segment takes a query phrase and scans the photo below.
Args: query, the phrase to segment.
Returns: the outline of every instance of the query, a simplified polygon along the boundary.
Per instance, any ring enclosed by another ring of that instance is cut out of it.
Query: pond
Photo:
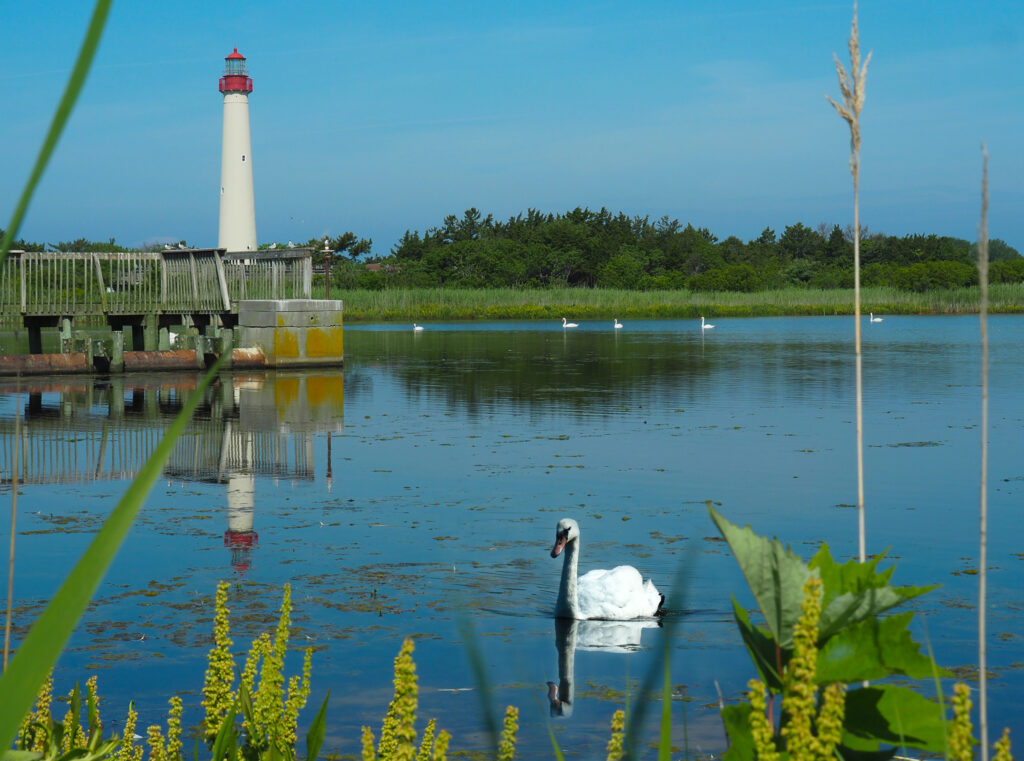
[[[673,686],[674,744],[698,755],[720,754],[726,744],[716,703],[737,701],[754,670],[733,622],[731,596],[750,609],[754,599],[707,513],[709,499],[731,521],[780,538],[806,559],[825,541],[840,561],[857,553],[853,351],[850,318],[716,319],[704,333],[694,321],[588,322],[567,331],[558,323],[481,323],[348,326],[345,370],[225,375],[209,390],[57,667],[57,691],[98,672],[107,728],[116,728],[133,699],[143,725],[165,721],[168,697],[183,695],[187,723],[197,723],[216,583],[227,578],[236,652],[275,624],[283,584],[292,584],[294,636],[289,672],[301,669],[301,647],[315,648],[308,722],[330,689],[326,752],[358,757],[361,724],[378,729],[390,698],[393,660],[405,636],[416,637],[420,728],[430,716],[453,734],[453,751],[486,747],[482,703],[463,639],[468,630],[481,651],[496,710],[519,706],[521,757],[551,758],[549,725],[568,756],[603,759],[611,713],[637,697],[638,684],[668,644]],[[864,327],[865,453],[868,552],[887,552],[898,585],[943,585],[916,601],[915,636],[930,645],[940,664],[976,676],[980,379],[977,317],[894,317]],[[157,375],[116,378],[6,380],[1,387],[3,498],[9,499],[16,412],[23,425],[15,581],[16,641],[64,577],[198,380],[197,376]],[[1024,317],[990,318],[990,726],[1021,729],[1024,552],[1018,543],[1024,467],[1019,456],[1024,399]],[[666,625],[633,630],[557,627],[553,614],[562,560],[550,558],[556,522],[572,516],[582,527],[580,571],[631,563],[670,597]],[[562,703],[552,708],[548,685],[561,679]]]

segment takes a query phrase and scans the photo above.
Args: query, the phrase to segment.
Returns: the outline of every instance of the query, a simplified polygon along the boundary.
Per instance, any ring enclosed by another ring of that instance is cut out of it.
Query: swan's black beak
[[[556,534],[556,541],[551,551],[551,557],[554,558],[558,556],[564,548],[567,541],[568,533],[567,531],[561,531]]]

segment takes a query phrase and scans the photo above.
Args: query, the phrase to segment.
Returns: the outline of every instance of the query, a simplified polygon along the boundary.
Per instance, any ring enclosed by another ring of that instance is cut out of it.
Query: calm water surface
[[[484,654],[497,708],[519,705],[523,757],[550,757],[549,721],[564,751],[582,758],[603,757],[609,719],[664,647],[667,628],[558,630],[552,616],[561,563],[548,556],[558,519],[573,516],[582,527],[581,570],[631,562],[671,597],[674,628],[670,642],[677,745],[683,745],[683,712],[691,750],[719,754],[725,743],[716,708],[718,687],[733,702],[754,672],[732,621],[730,595],[752,607],[752,597],[707,514],[708,499],[733,521],[780,537],[807,559],[822,541],[842,560],[857,554],[852,327],[848,318],[722,319],[704,336],[691,320],[584,324],[574,331],[543,323],[433,324],[415,335],[409,325],[347,327],[345,371],[225,375],[204,400],[58,666],[58,690],[97,670],[108,724],[115,725],[133,698],[145,724],[165,721],[166,699],[180,693],[197,722],[216,582],[228,578],[236,650],[274,623],[282,584],[292,583],[296,645],[316,648],[308,719],[331,690],[327,751],[357,755],[360,725],[379,726],[391,694],[392,661],[404,636],[416,636],[421,720],[434,716],[454,735],[453,750],[485,746],[480,700],[459,629],[470,625]],[[977,317],[887,317],[882,325],[865,325],[865,431],[869,553],[889,551],[898,584],[943,586],[918,601],[917,631],[947,668],[976,664],[977,525],[980,397]],[[15,583],[18,636],[55,589],[197,381],[193,376],[7,381],[1,388],[3,494],[9,495],[16,409],[24,426]],[[1024,468],[1019,455],[1024,405],[1024,317],[991,318],[990,604],[990,713],[993,726],[1023,728],[1024,554],[1019,540]],[[553,712],[546,687],[561,677],[565,704]]]

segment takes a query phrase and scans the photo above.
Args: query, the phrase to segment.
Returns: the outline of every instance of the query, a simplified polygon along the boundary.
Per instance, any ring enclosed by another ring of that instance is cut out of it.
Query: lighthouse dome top
[[[219,92],[224,93],[231,92],[248,94],[252,92],[252,80],[248,75],[246,68],[246,58],[238,52],[237,47],[225,59],[225,71],[219,82]]]

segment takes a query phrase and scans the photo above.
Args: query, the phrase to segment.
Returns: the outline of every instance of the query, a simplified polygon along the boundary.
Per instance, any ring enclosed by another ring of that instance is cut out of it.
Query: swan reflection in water
[[[558,655],[558,665],[559,679],[558,683],[547,681],[550,716],[567,718],[573,715],[575,676],[573,671],[576,649],[611,653],[631,653],[640,649],[642,629],[662,626],[659,619],[643,619],[624,621],[582,620],[555,618],[555,642]]]

